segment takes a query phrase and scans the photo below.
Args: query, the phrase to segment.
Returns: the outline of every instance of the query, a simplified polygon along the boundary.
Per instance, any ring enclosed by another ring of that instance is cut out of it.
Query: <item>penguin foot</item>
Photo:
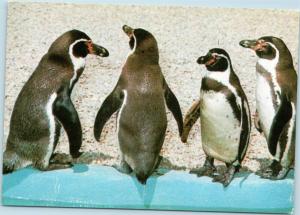
[[[61,164],[71,164],[73,160],[71,156],[69,154],[61,153],[55,153],[51,156],[50,161],[50,163]]]
[[[222,183],[224,187],[227,187],[229,185],[233,178],[234,174],[231,174],[227,172],[225,174],[217,175],[213,177],[213,182],[217,182]]]
[[[18,155],[14,152],[9,151],[5,151],[3,157],[3,171],[2,169],[3,174],[7,174],[13,172],[16,168],[16,164],[19,159],[20,159]]]
[[[132,169],[127,163],[126,161],[122,160],[120,164],[121,165],[112,165],[112,167],[116,169],[118,171],[124,174],[128,174],[132,173],[133,170]]]
[[[52,163],[54,164],[49,164],[49,166],[43,171],[49,171],[54,170],[65,169],[73,167],[74,166],[70,163],[68,164],[64,164]]]
[[[273,174],[275,173],[271,170],[270,169],[267,173],[267,171],[262,174],[261,177],[262,178],[273,180],[280,180],[284,179],[287,175],[289,171],[289,168],[282,168],[279,172],[278,174]]]
[[[273,174],[273,172],[271,168],[268,168],[264,170],[260,173],[259,174],[261,178],[270,179],[274,177]]]
[[[212,177],[214,174],[216,170],[214,167],[203,166],[203,167],[197,169],[193,169],[189,172],[192,174],[196,174],[199,177],[203,176],[207,176]]]
[[[281,175],[285,173],[284,178],[286,174],[288,173],[284,171],[285,167],[284,169],[282,169],[281,164],[278,161],[274,160],[273,160],[272,164],[268,167],[265,169],[261,170],[258,174],[262,178],[274,180],[277,180],[277,175],[278,177],[281,171],[282,170],[283,170]]]
[[[213,182],[217,182],[222,183],[224,187],[227,187],[233,179],[234,177],[234,175],[237,170],[237,168],[235,166],[231,165],[224,174],[220,174],[213,176]]]
[[[35,167],[41,171],[50,171],[54,170],[65,169],[73,167],[73,165],[71,164],[61,164],[55,163],[51,163],[47,166],[43,165],[45,164],[38,165],[40,164],[36,164]]]
[[[198,177],[205,176],[213,177],[213,176],[216,171],[216,169],[214,165],[214,158],[212,158],[208,156],[207,156],[204,164],[203,167],[202,167],[198,169],[193,169],[189,172],[192,174],[196,174]]]

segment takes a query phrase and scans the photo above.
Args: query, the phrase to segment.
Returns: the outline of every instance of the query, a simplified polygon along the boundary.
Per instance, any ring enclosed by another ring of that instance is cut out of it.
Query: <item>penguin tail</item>
[[[3,174],[7,174],[13,172],[15,170],[17,161],[18,161],[18,155],[14,152],[8,151],[8,150],[4,152],[3,161],[3,171],[2,169]]]
[[[152,169],[154,168],[149,168],[154,166],[141,166],[143,167],[139,167],[139,168],[134,170],[137,180],[143,185],[146,185],[148,179],[152,173],[153,172]]]
[[[146,184],[148,177],[146,174],[142,173],[137,173],[139,174],[136,174],[137,179],[142,185],[146,185]]]

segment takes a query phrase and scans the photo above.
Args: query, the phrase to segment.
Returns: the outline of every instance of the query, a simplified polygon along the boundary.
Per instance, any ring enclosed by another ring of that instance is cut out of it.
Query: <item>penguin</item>
[[[257,130],[266,137],[269,153],[274,158],[270,166],[260,171],[261,177],[276,180],[283,179],[294,165],[295,155],[295,142],[296,120],[297,86],[297,74],[294,68],[291,53],[282,39],[272,36],[265,36],[258,39],[250,40],[243,40],[239,42],[242,47],[254,50],[258,58],[256,66],[256,106],[255,123]]]
[[[51,163],[50,160],[52,156],[59,139],[61,127],[66,131],[68,137],[70,153],[73,158],[79,157],[81,153],[79,152],[82,142],[82,133],[81,124],[76,110],[70,98],[72,90],[84,70],[86,58],[88,54],[92,54],[107,57],[109,54],[106,49],[92,42],[89,36],[78,30],[71,30],[61,35],[53,42],[48,51],[42,58],[35,70],[20,92],[15,103],[11,117],[10,124],[10,128],[3,160],[3,173],[5,174],[30,165],[42,171],[67,168],[72,165],[67,162],[59,162]]]
[[[222,183],[225,187],[229,185],[235,174],[240,168],[248,147],[251,125],[250,112],[247,98],[243,90],[238,77],[234,72],[229,54],[225,50],[218,48],[213,48],[204,56],[198,57],[197,64],[205,64],[207,71],[202,80],[200,94],[200,99],[195,102],[189,110],[184,119],[184,123],[183,132],[181,138],[182,142],[186,142],[191,128],[200,117],[202,147],[206,156],[206,159],[203,167],[189,171],[200,176],[208,176],[213,177],[213,181]],[[224,162],[227,167],[225,174],[217,174],[214,164],[214,159]]]
[[[103,102],[95,118],[94,131],[95,140],[99,141],[103,127],[114,112],[118,111],[117,126],[118,140],[122,157],[120,165],[114,166],[119,172],[127,174],[133,173],[141,184],[146,184],[148,177],[155,171],[159,164],[161,159],[159,155],[164,141],[167,125],[166,109],[165,105],[169,108],[176,120],[178,125],[179,133],[181,135],[183,126],[181,109],[178,101],[176,97],[169,87],[161,71],[159,64],[159,54],[157,42],[154,36],[146,30],[139,28],[134,29],[126,25],[122,27],[124,32],[129,38],[129,46],[131,50],[129,53],[116,86]]]

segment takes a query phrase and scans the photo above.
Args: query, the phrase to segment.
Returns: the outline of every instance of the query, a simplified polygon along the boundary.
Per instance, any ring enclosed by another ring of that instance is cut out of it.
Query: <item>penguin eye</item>
[[[215,53],[211,55],[214,57],[215,61],[215,63],[214,64],[218,62],[218,61],[222,59],[222,57]]]
[[[258,40],[255,47],[255,51],[261,51],[259,52],[264,51],[269,47],[269,44],[263,40]]]

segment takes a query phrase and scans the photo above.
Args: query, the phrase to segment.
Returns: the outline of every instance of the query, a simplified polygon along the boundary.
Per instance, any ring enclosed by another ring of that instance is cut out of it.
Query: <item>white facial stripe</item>
[[[279,52],[277,48],[271,43],[267,42],[271,47],[275,49],[276,52],[275,57],[275,58],[271,60],[260,58],[258,61],[258,62],[267,72],[271,74],[272,80],[274,86],[275,94],[278,90],[279,93],[281,93],[281,89],[278,84],[276,74],[276,67],[279,61]],[[280,104],[280,100],[278,96],[277,97],[277,103]]]
[[[132,35],[134,39],[134,45],[133,49],[129,52],[127,58],[132,54],[134,53],[136,49],[137,41],[135,36],[134,33]]]
[[[117,133],[119,133],[119,124],[121,115],[124,107],[127,103],[127,91],[125,90],[121,91],[124,93],[124,97],[123,102],[118,114],[117,121]]]
[[[220,72],[210,72],[206,73],[206,76],[224,85],[225,87],[226,85],[235,96],[237,100],[237,102],[240,108],[241,108],[241,100],[237,93],[235,88],[231,85],[229,81],[231,67],[230,69],[230,62],[227,56],[226,56],[222,54],[216,54],[219,56],[223,57],[227,60],[228,64],[228,67],[226,71]]]
[[[49,134],[50,132],[49,139],[49,143],[47,153],[45,157],[44,158],[44,163],[45,167],[47,167],[49,163],[50,158],[53,152],[55,137],[55,120],[53,115],[52,108],[53,103],[55,100],[57,96],[56,92],[55,94],[54,92],[50,97],[46,105],[46,111],[49,122]]]
[[[80,69],[85,67],[85,58],[79,57],[75,57],[73,54],[73,49],[74,45],[78,43],[79,42],[83,41],[87,41],[87,39],[79,39],[72,43],[69,48],[69,55],[71,59],[73,66],[74,74],[71,80],[70,79],[70,83],[69,87],[71,88],[73,84],[77,77],[77,71]]]
[[[228,65],[230,65],[230,61],[229,61],[228,57],[222,54],[216,54],[216,56],[224,57],[227,61],[228,63]]]

